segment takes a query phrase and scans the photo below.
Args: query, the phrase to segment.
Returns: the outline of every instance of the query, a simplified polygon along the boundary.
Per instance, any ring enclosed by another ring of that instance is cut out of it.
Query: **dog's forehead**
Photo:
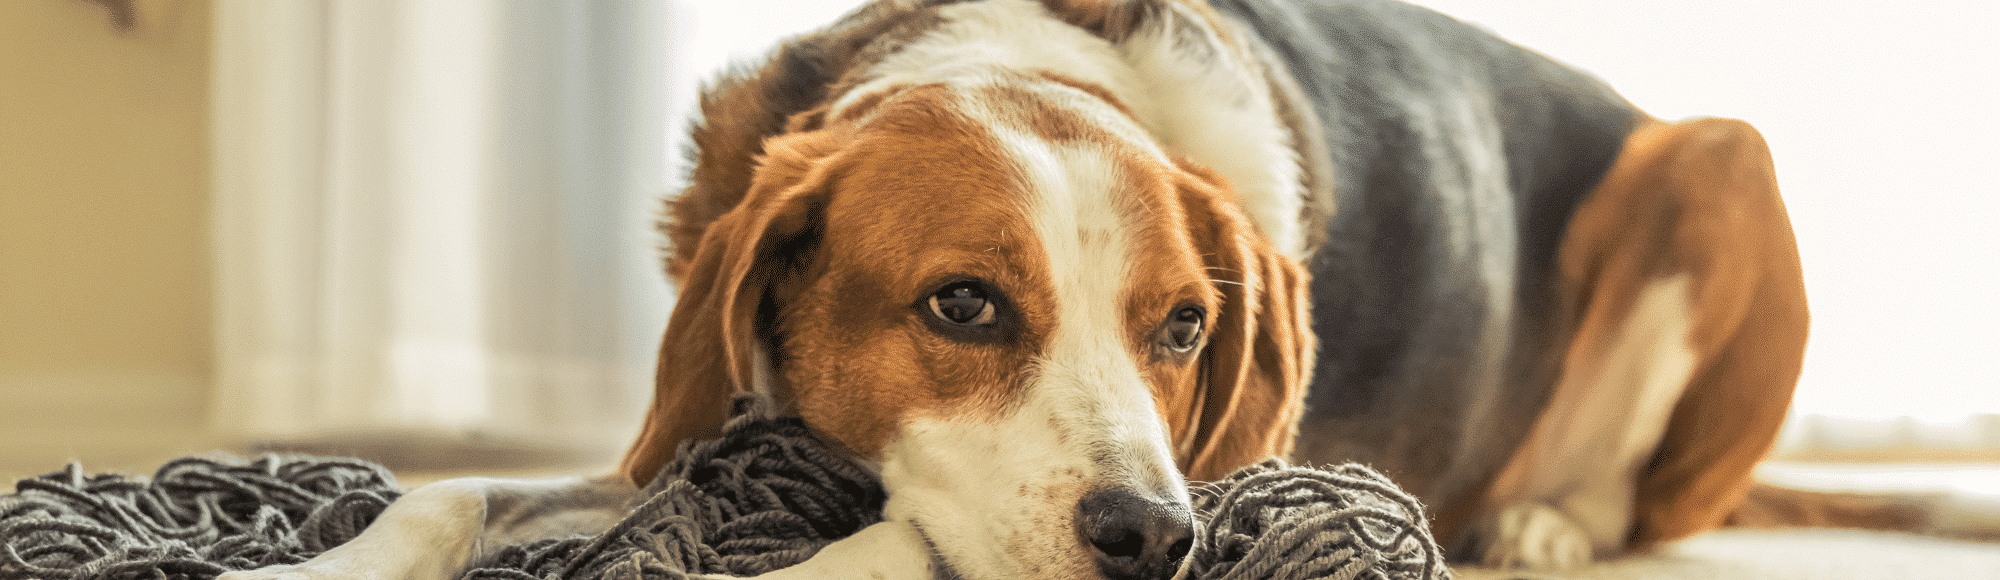
[[[991,130],[963,113],[946,86],[924,86],[902,89],[870,106],[847,148],[828,208],[828,244],[841,249],[834,257],[866,266],[907,273],[912,265],[934,264],[941,253],[977,257],[990,267],[1033,249],[1017,243],[1030,234],[1027,213],[1030,205],[1017,165]]]
[[[1047,257],[1089,251],[1116,262],[1128,256],[1102,252],[1114,238],[1175,214],[1152,211],[1171,203],[1163,176],[1171,167],[1158,151],[1129,133],[1135,130],[1116,105],[1092,98],[1085,90],[1039,76],[1018,76],[894,88],[886,95],[861,100],[840,115],[857,122],[847,161],[829,208],[831,243],[862,250],[846,258],[886,265],[924,264],[923,253]],[[1055,265],[1017,260],[1007,265],[1047,272]]]

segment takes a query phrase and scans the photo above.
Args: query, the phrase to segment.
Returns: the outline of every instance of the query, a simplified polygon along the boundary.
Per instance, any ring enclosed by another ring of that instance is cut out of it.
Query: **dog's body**
[[[1249,24],[1280,55],[1323,121],[1331,166],[1332,217],[1306,263],[1312,276],[1313,327],[1321,345],[1296,458],[1318,461],[1360,461],[1381,468],[1433,507],[1440,538],[1462,558],[1544,565],[1574,563],[1682,536],[1717,525],[1747,487],[1749,471],[1773,441],[1795,385],[1805,339],[1806,311],[1796,249],[1761,137],[1740,122],[1712,120],[1670,124],[1653,121],[1596,79],[1429,10],[1388,2],[1287,2],[1224,0],[1216,5]]]
[[[655,403],[618,479],[548,483],[452,482],[411,493],[359,539],[300,567],[259,573],[427,578],[463,562],[488,541],[602,526],[683,440],[715,435],[736,391],[764,394],[881,474],[890,496],[884,520],[781,576],[1164,578],[1186,554],[1190,526],[1182,474],[1206,480],[1270,455],[1376,464],[1431,505],[1441,539],[1469,560],[1559,567],[1715,527],[1748,487],[1750,467],[1771,444],[1797,374],[1806,320],[1796,254],[1761,139],[1741,122],[1655,122],[1591,78],[1440,15],[1388,1],[1174,1],[884,0],[784,45],[763,68],[727,78],[705,95],[691,186],[671,205],[669,270],[683,289],[664,342]],[[410,546],[452,546],[443,553],[413,554]]]

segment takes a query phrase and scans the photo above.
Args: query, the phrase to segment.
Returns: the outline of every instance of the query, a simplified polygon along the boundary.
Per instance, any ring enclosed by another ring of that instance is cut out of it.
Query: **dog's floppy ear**
[[[1316,349],[1309,318],[1307,276],[1299,263],[1277,251],[1236,206],[1233,193],[1218,185],[1219,179],[1206,169],[1183,163],[1180,193],[1192,239],[1222,298],[1221,309],[1212,316],[1215,326],[1202,355],[1198,392],[1179,433],[1175,433],[1175,446],[1185,471],[1194,480],[1218,480],[1240,467],[1271,456],[1283,456],[1291,451]]]
[[[742,201],[708,225],[685,268],[679,295],[664,336],[656,376],[656,390],[639,436],[622,460],[619,472],[640,486],[647,484],[674,454],[681,441],[719,436],[734,394],[759,389],[759,353],[771,355],[765,332],[774,326],[775,306],[783,304],[806,269],[812,267],[837,137],[823,131],[774,137],[764,145],[766,152]]]

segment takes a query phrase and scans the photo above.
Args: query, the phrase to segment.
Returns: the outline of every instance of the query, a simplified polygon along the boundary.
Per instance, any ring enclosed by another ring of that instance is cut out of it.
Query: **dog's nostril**
[[[1152,580],[1170,578],[1191,549],[1193,530],[1189,506],[1183,501],[1171,501],[1137,493],[1129,489],[1109,488],[1091,492],[1079,503],[1078,526],[1083,539],[1096,553],[1100,573],[1109,580]]]
[[[1100,553],[1106,556],[1117,558],[1142,558],[1145,545],[1145,540],[1142,534],[1119,530],[1113,530],[1091,540],[1092,546]]]

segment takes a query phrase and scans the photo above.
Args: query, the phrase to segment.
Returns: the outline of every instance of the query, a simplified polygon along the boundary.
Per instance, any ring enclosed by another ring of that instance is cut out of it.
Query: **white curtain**
[[[458,0],[259,1],[216,3],[214,107],[217,394],[211,415],[222,434],[259,441],[342,433],[415,431],[531,437],[550,444],[595,446],[632,435],[650,387],[652,362],[669,301],[659,270],[651,224],[667,182],[668,7],[660,0],[569,2]]]

